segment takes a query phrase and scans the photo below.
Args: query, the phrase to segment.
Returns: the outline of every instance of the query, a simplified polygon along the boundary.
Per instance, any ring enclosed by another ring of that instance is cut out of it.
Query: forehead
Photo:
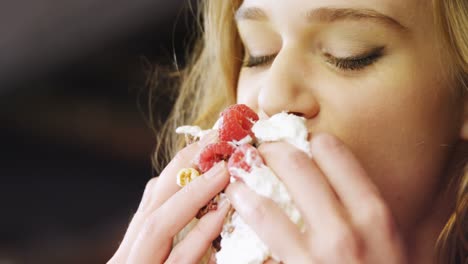
[[[398,21],[402,24],[411,26],[418,21],[425,20],[420,17],[428,13],[427,7],[429,6],[430,0],[272,0],[245,0],[240,7],[257,7],[262,9],[270,16],[276,19],[289,19],[298,17],[298,14],[304,13],[316,9],[325,7],[328,8],[351,8],[368,9],[373,10],[391,17]]]

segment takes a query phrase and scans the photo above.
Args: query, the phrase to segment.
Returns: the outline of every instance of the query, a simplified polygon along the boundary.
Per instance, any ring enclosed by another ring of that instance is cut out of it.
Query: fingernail
[[[204,177],[207,179],[212,179],[217,175],[224,169],[225,169],[225,161],[221,161],[217,163],[211,168],[211,169],[204,174]]]

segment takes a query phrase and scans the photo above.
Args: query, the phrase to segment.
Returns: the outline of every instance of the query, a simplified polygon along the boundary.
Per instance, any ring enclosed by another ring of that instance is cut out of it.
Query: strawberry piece
[[[250,108],[247,105],[243,104],[234,104],[225,109],[221,114],[223,117],[226,112],[236,111],[241,113],[240,114],[250,120],[252,124],[257,121],[259,120],[259,118],[257,114]]]
[[[227,161],[235,150],[235,147],[231,144],[225,141],[221,141],[219,142],[210,144],[205,147],[201,152],[197,161],[197,165],[201,172],[204,173],[213,167],[214,164],[222,160]]]
[[[255,121],[258,121],[258,115],[252,110],[245,105],[240,104],[234,105],[228,108],[221,113],[223,120],[222,124],[218,131],[220,140],[227,141],[232,141],[234,140],[239,141],[248,135],[249,135],[254,139],[254,135],[251,129]]]
[[[236,149],[230,158],[228,162],[228,169],[232,177],[240,177],[238,169],[243,170],[247,172],[251,172],[252,167],[259,167],[264,163],[262,158],[256,148],[249,144],[245,144],[236,148]]]

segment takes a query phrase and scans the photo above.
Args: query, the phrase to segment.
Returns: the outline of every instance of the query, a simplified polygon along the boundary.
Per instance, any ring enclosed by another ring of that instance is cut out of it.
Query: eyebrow
[[[408,28],[400,23],[395,19],[389,16],[383,14],[372,9],[339,8],[322,7],[320,8],[310,10],[304,13],[304,17],[310,22],[322,22],[331,23],[336,21],[351,20],[374,20],[379,23],[396,28],[402,31],[408,31]],[[244,20],[266,21],[269,19],[265,11],[257,7],[240,7],[235,14],[235,20],[238,22]]]

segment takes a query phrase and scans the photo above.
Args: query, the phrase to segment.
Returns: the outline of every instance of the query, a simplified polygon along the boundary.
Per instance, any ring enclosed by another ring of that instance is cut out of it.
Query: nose
[[[307,77],[309,70],[302,55],[296,52],[283,49],[275,58],[262,81],[258,97],[258,104],[259,110],[270,116],[283,111],[291,113],[310,119],[318,115],[320,107],[315,95],[314,90],[310,81]]]

